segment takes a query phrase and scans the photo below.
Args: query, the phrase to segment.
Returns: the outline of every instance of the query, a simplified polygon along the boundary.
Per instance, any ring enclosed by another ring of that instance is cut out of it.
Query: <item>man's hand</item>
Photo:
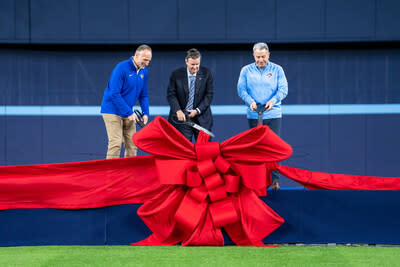
[[[266,103],[265,108],[267,111],[273,108],[274,105],[272,100],[270,100]]]
[[[134,113],[127,118],[135,123],[137,123],[138,119],[137,115]]]
[[[178,110],[176,113],[177,117],[179,121],[186,121],[185,115],[182,110]]]
[[[148,116],[147,115],[143,115],[142,118],[142,122],[146,125],[148,121]]]
[[[257,105],[255,101],[253,101],[250,106],[250,109],[254,111],[258,110],[257,109]]]
[[[198,115],[198,114],[197,110],[188,110],[189,116],[189,118],[192,118]]]

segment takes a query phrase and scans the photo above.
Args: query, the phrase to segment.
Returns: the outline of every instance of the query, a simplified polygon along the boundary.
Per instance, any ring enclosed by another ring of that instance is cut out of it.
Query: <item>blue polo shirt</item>
[[[108,84],[105,90],[101,106],[101,113],[114,114],[123,117],[128,117],[134,113],[132,109],[138,99],[143,113],[149,116],[148,78],[148,72],[147,68],[138,70],[130,57],[129,59],[121,62],[115,67],[108,82]]]
[[[250,105],[253,101],[265,105],[269,100],[273,101],[274,105],[272,109],[263,113],[263,119],[282,118],[281,101],[285,98],[288,93],[288,84],[282,67],[269,61],[265,68],[261,69],[254,63],[244,66],[241,70],[237,86],[238,94],[247,105],[247,118],[252,119],[258,119],[257,111],[250,111]]]

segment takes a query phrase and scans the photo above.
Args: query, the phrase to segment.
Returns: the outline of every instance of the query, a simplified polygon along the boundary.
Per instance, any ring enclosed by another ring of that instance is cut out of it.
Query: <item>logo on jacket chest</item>
[[[142,80],[144,78],[144,74],[140,74],[139,76]],[[127,76],[131,77],[134,76],[134,73],[131,73]]]

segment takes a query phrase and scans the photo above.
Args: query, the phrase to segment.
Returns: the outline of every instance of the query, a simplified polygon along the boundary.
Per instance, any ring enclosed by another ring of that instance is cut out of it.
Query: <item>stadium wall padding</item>
[[[400,40],[399,26],[400,20],[397,15],[400,11],[400,2],[396,0],[226,0],[215,1],[209,0],[198,1],[194,0],[153,0],[149,1],[131,0],[57,0],[1,0],[0,5],[0,43],[30,43],[35,44],[50,43],[89,44],[122,43],[120,44],[145,43],[247,43],[262,39],[271,42],[320,42],[387,41]]]
[[[283,164],[317,171],[374,176],[400,176],[398,164],[400,147],[400,114],[334,114],[330,115],[310,114],[295,114],[287,115],[283,114],[282,138],[294,148],[294,155]],[[283,102],[284,106],[309,104],[315,106],[326,104],[400,104],[400,93],[398,82],[400,75],[400,49],[356,49],[325,50],[284,50],[272,51],[271,60],[283,66],[289,83],[289,94]],[[50,51],[14,49],[10,50],[0,50],[0,59],[5,63],[0,65],[0,112],[10,106],[23,107],[27,109],[31,106],[99,106],[110,73],[117,62],[130,56],[130,51]],[[93,116],[33,116],[0,115],[0,165],[18,165],[92,160],[104,158],[106,151],[106,134],[103,121],[100,114]],[[228,51],[204,50],[202,65],[211,68],[215,78],[215,95],[212,105],[243,106],[243,115],[214,115],[215,123],[212,131],[217,135],[215,141],[221,141],[248,129],[243,103],[237,95],[236,85],[241,66],[252,62],[251,51],[238,50]],[[166,91],[169,76],[172,70],[184,64],[184,51],[154,51],[154,59],[150,66],[150,106],[167,106]],[[283,186],[297,186],[291,182],[283,180]]]
[[[263,199],[266,203],[285,219],[285,223],[265,239],[265,243],[301,243],[312,244],[333,243],[396,244],[400,243],[398,204],[400,200],[400,195],[394,191],[334,191],[282,190],[277,192],[269,191]],[[134,204],[94,209],[81,210],[29,209],[0,211],[0,220],[2,224],[0,231],[0,246],[55,245],[127,245],[145,238],[152,233],[135,213],[140,205]],[[233,244],[225,233],[226,244]]]

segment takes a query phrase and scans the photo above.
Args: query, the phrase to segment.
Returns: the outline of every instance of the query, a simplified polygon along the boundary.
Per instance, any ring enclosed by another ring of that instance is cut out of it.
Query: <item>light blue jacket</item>
[[[265,68],[261,69],[254,63],[244,66],[241,70],[237,86],[238,94],[248,107],[247,112],[247,118],[252,119],[258,119],[257,111],[250,111],[250,105],[253,101],[265,105],[269,100],[273,101],[274,105],[272,109],[264,112],[263,119],[279,118],[282,116],[281,105],[281,101],[285,98],[288,93],[288,84],[282,67],[269,61]]]

